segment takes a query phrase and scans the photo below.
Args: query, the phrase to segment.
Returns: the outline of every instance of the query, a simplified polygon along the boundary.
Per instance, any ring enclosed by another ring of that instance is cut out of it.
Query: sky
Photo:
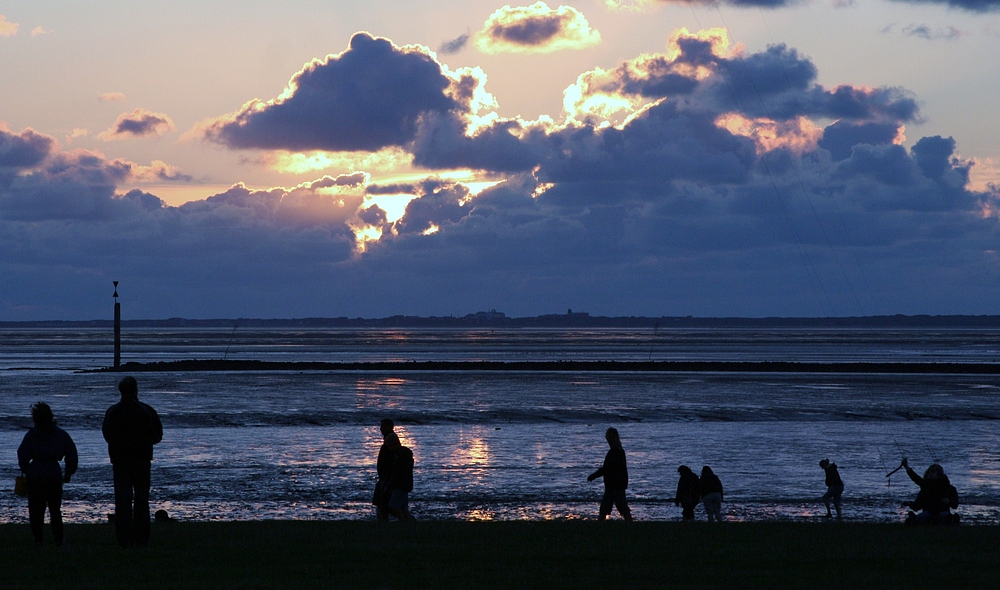
[[[169,2],[7,0],[0,2],[0,321],[107,318],[116,279],[125,318],[264,318],[462,315],[492,308],[516,317],[576,310],[611,316],[854,316],[900,314],[997,314],[1000,288],[1000,0],[582,0],[569,4],[396,0],[177,1]]]

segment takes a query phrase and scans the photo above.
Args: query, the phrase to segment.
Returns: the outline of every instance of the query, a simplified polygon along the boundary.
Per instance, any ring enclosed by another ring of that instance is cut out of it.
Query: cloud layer
[[[735,7],[780,8],[798,6],[802,6],[809,3],[809,0],[606,0],[606,5],[612,10],[644,10],[653,8],[658,4],[698,4],[711,6],[717,4],[723,4]],[[987,13],[1000,10],[1000,0],[892,0],[896,2],[915,4],[937,4],[976,13]]]
[[[426,47],[405,47],[359,32],[343,53],[310,63],[293,77],[285,94],[267,101],[255,100],[198,128],[206,139],[235,150],[404,152],[427,171],[425,179],[379,185],[362,171],[264,191],[241,185],[180,207],[169,207],[153,194],[124,188],[140,180],[177,177],[182,173],[158,161],[147,167],[82,150],[60,151],[54,139],[30,130],[0,132],[0,272],[20,288],[0,293],[0,314],[7,318],[98,313],[106,307],[106,282],[121,279],[133,298],[133,317],[444,314],[492,307],[513,314],[547,313],[568,307],[611,315],[858,315],[872,313],[991,313],[1000,279],[997,250],[1000,189],[969,190],[972,162],[962,159],[951,136],[916,137],[909,149],[904,144],[921,117],[916,96],[902,88],[819,84],[815,63],[781,43],[751,54],[732,47],[725,30],[676,31],[661,53],[636,56],[611,68],[584,71],[566,91],[563,114],[533,121],[500,117],[480,69],[448,70]],[[447,178],[455,168],[498,183],[484,190]],[[67,281],[86,293],[78,307],[64,309]],[[401,215],[389,214],[387,198],[409,200]]]

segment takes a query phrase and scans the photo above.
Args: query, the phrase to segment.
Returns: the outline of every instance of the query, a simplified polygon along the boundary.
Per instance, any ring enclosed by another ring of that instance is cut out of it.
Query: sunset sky
[[[107,318],[116,279],[127,318],[460,315],[493,308],[516,316],[579,310],[596,315],[699,316],[851,316],[897,314],[998,314],[1000,286],[1000,0],[846,1],[731,0],[723,2],[583,0],[569,4],[388,0],[138,2],[14,0],[0,3],[0,320]]]

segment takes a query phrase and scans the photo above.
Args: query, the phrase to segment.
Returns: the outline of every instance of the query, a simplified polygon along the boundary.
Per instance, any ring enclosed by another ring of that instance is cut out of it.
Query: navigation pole
[[[121,354],[121,319],[120,304],[118,301],[117,287],[120,281],[113,281],[115,289],[113,294],[114,300],[114,367],[116,370],[120,368]]]

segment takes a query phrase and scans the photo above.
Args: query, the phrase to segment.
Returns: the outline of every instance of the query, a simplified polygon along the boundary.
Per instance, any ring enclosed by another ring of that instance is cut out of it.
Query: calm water
[[[637,519],[680,519],[680,510],[666,500],[674,495],[677,465],[711,465],[726,486],[725,514],[733,520],[814,519],[825,511],[818,499],[825,489],[818,460],[826,456],[838,464],[846,484],[845,505],[848,518],[875,521],[901,521],[900,501],[914,498],[917,488],[901,473],[885,478],[905,455],[918,470],[940,461],[959,491],[966,522],[1000,523],[1000,377],[975,375],[841,375],[837,374],[372,372],[301,372],[139,374],[140,397],[159,411],[166,431],[153,465],[153,505],[183,519],[373,519],[370,502],[380,417],[391,416],[417,460],[411,510],[420,519],[594,518],[603,487],[585,480],[607,451],[602,432],[611,424],[621,431],[630,469],[629,498]],[[944,362],[994,362],[1000,359],[1000,330],[661,330],[654,336],[651,330],[226,330],[134,330],[124,335],[124,360],[148,361],[196,358],[347,361],[416,360],[737,360]],[[12,483],[16,470],[15,450],[30,423],[29,406],[36,400],[48,401],[81,450],[81,471],[65,489],[65,511],[70,522],[101,521],[111,509],[110,467],[99,429],[104,410],[118,399],[115,385],[120,375],[74,372],[110,364],[110,334],[95,330],[0,330],[0,477]],[[0,494],[0,521],[26,521],[25,500]]]

